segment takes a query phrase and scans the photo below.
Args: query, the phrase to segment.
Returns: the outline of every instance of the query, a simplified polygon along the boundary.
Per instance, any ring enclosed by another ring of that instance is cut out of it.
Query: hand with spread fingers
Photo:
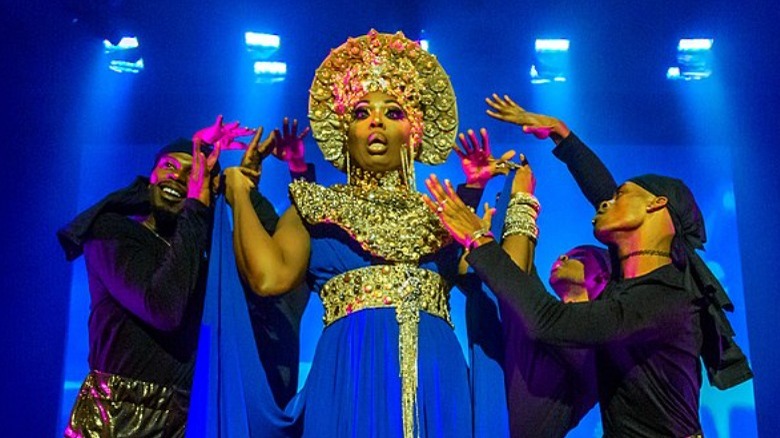
[[[437,176],[433,174],[425,180],[430,196],[422,194],[423,200],[433,213],[437,215],[443,225],[449,232],[455,240],[468,249],[472,249],[475,243],[481,243],[493,237],[490,231],[490,224],[494,211],[486,202],[484,215],[481,219],[471,208],[464,204],[448,179],[443,186]]]
[[[490,108],[486,111],[488,115],[496,119],[518,125],[520,125],[525,133],[533,134],[536,138],[541,139],[551,138],[557,143],[564,139],[569,135],[570,131],[566,125],[560,120],[550,116],[528,112],[516,103],[507,95],[501,97],[494,93],[492,96],[484,99]]]
[[[253,134],[255,131],[250,128],[240,126],[240,122],[236,121],[225,124],[222,115],[218,115],[215,122],[211,125],[197,131],[193,136],[193,143],[199,142],[202,144],[211,144],[215,145],[220,142],[220,150],[241,150],[246,149],[246,145],[241,142],[236,142],[234,138]]]
[[[247,147],[242,158],[240,165],[241,170],[251,178],[256,185],[259,181],[259,173],[261,169],[263,160],[272,153],[276,139],[275,131],[264,140],[261,141],[264,130],[262,127],[258,127],[251,141]]]
[[[302,132],[298,135],[298,119],[293,119],[291,126],[288,118],[285,116],[281,132],[278,128],[274,131],[275,141],[275,145],[272,153],[278,159],[287,163],[291,172],[300,173],[306,172],[307,166],[305,159],[305,147],[304,140],[310,131],[310,127],[304,128]]]
[[[466,177],[466,186],[483,189],[491,178],[500,174],[507,174],[510,168],[509,164],[511,159],[515,154],[514,150],[507,151],[499,159],[495,159],[491,154],[489,137],[486,128],[480,128],[481,144],[473,130],[468,130],[466,134],[460,133],[458,137],[461,147],[456,144],[453,145],[453,149],[460,159],[463,170]]]
[[[252,140],[249,144],[242,158],[241,165],[225,169],[225,196],[228,204],[233,205],[237,196],[247,195],[258,186],[260,176],[262,160],[270,155],[273,145],[275,137],[273,133],[264,140],[261,141],[262,135],[264,131],[262,127],[258,127]]]
[[[192,165],[189,177],[187,181],[188,198],[197,199],[205,205],[210,206],[212,196],[211,171],[217,161],[220,151],[219,146],[215,146],[207,158],[205,154],[201,151],[201,142],[193,142],[192,161]]]

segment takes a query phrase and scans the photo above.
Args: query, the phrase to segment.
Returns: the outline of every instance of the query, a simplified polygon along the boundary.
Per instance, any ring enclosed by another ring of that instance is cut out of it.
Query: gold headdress
[[[422,49],[419,44],[406,38],[401,31],[394,34],[382,34],[372,29],[367,35],[356,38],[349,38],[346,43],[333,50],[317,70],[310,91],[309,114],[313,135],[327,159],[341,170],[345,170],[345,147],[349,124],[352,120],[352,107],[369,92],[381,91],[394,97],[405,111],[412,125],[412,146],[421,149],[415,156],[418,161],[428,164],[440,164],[446,160],[456,136],[458,120],[454,91],[447,75],[435,57]]]

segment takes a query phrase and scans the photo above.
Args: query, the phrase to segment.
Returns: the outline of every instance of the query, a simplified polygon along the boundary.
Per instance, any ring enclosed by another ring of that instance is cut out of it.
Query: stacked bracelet
[[[531,194],[526,192],[521,192],[512,194],[509,202],[507,207],[524,206],[531,210],[535,213],[534,218],[536,217],[541,209],[541,206],[537,198]]]
[[[537,198],[530,194],[522,192],[513,194],[508,205],[504,226],[501,239],[514,235],[520,234],[525,236],[535,244],[538,237],[539,230],[536,224],[536,220],[541,207]]]
[[[470,250],[474,249],[474,246],[480,238],[485,237],[494,238],[494,234],[490,230],[486,228],[482,228],[475,231],[470,235],[466,237],[466,241],[464,246],[470,251]]]

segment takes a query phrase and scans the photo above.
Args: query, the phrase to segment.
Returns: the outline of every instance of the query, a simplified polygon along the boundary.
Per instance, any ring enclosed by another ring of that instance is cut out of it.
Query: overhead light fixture
[[[287,66],[285,62],[271,61],[255,61],[253,68],[256,83],[273,83],[283,81],[287,72]]]
[[[136,49],[139,47],[139,43],[137,37],[132,37],[126,36],[121,38],[117,44],[113,44],[112,42],[107,39],[104,39],[103,43],[106,53]]]
[[[667,79],[688,81],[693,80],[701,80],[710,77],[712,73],[712,50],[714,39],[688,39],[680,39],[677,46],[676,60],[676,64],[667,70]]]
[[[274,83],[283,81],[286,75],[287,68],[286,63],[272,59],[279,49],[281,44],[281,39],[278,35],[266,33],[254,32],[245,32],[245,44],[251,60],[256,83]]]
[[[712,39],[681,39],[678,44],[677,50],[685,52],[686,51],[691,52],[700,51],[711,50],[714,40]]]
[[[245,43],[249,50],[258,49],[278,49],[280,45],[280,38],[278,35],[253,32],[245,32]]]
[[[532,84],[541,84],[559,82],[564,82],[567,80],[569,67],[569,58],[568,53],[571,42],[567,39],[537,39],[534,46],[535,52],[534,57],[534,61],[529,72]]]
[[[280,46],[280,37],[277,35],[265,33],[251,32],[245,32],[245,40],[246,48],[250,55],[252,61],[266,60],[272,57],[278,50]]]
[[[143,58],[139,58],[138,60],[134,61],[111,60],[109,64],[109,69],[118,73],[128,73],[137,74],[144,70],[144,63]]]
[[[141,56],[139,40],[134,36],[124,36],[115,44],[111,41],[107,39],[103,39],[104,52],[108,58],[108,68],[112,71],[119,73],[126,73],[137,74],[144,70],[144,62]]]

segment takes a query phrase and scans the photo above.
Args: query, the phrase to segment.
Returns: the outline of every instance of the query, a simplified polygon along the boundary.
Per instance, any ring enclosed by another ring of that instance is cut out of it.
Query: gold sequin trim
[[[425,205],[417,192],[377,188],[369,190],[354,186],[337,184],[327,188],[317,184],[303,181],[296,181],[290,184],[290,196],[304,221],[309,224],[332,223],[347,231],[362,248],[374,255],[393,262],[417,263],[421,257],[434,253],[450,242],[451,238],[438,219]]]

